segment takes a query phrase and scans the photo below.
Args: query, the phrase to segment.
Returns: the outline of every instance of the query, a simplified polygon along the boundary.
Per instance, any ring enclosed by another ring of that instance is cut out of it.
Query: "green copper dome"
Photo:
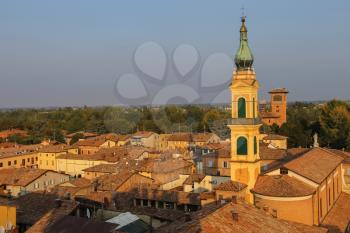
[[[235,57],[235,63],[238,70],[246,70],[251,69],[253,64],[254,58],[252,53],[249,47],[248,42],[247,29],[245,23],[245,16],[241,18],[242,25],[240,29],[240,45]]]

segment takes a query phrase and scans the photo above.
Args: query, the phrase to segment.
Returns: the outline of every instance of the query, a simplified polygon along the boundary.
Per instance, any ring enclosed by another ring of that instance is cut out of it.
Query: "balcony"
[[[227,122],[228,125],[259,125],[263,123],[261,121],[260,118],[231,118],[233,119],[228,119]]]

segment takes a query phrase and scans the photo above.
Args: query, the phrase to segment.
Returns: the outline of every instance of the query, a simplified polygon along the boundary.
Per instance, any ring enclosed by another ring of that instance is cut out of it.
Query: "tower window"
[[[256,156],[257,152],[257,145],[258,147],[257,142],[257,138],[255,135],[254,140],[254,153]]]
[[[288,169],[287,169],[283,167],[281,168],[280,169],[280,174],[284,175],[282,174],[288,174]]]
[[[246,118],[246,100],[243,98],[239,98],[238,101],[238,118]]]
[[[282,96],[280,95],[276,95],[273,97],[273,101],[282,101]]]
[[[247,149],[247,139],[244,137],[239,137],[237,140],[237,155],[247,155],[248,150]]]

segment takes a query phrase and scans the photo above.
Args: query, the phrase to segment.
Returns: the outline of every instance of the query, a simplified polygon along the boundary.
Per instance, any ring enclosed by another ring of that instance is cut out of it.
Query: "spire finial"
[[[251,69],[254,60],[253,55],[249,47],[248,42],[248,37],[247,32],[248,32],[247,28],[245,24],[246,16],[243,15],[241,18],[242,26],[241,24],[240,33],[240,46],[235,57],[235,63],[238,70],[242,70]]]
[[[241,9],[242,11],[242,17],[241,18],[245,17],[245,8],[243,4]]]

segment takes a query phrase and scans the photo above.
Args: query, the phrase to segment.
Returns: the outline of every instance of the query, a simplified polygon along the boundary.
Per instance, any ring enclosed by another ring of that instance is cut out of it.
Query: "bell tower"
[[[245,23],[246,18],[242,16],[241,20],[242,24],[240,30],[240,45],[235,58],[235,64],[237,69],[233,72],[233,76],[230,88],[232,96],[232,118],[227,126],[231,129],[231,180],[247,184],[246,200],[252,203],[253,201],[253,196],[249,190],[253,188],[260,171],[259,140],[259,129],[261,125],[258,115],[258,94],[259,86],[253,66],[254,59],[248,43],[247,29]]]

